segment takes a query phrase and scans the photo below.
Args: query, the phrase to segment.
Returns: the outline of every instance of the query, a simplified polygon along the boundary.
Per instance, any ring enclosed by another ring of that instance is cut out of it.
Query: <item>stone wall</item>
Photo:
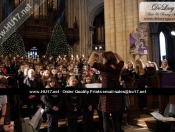
[[[83,54],[87,56],[93,51],[91,51],[92,47],[92,31],[90,31],[89,27],[92,26],[92,23],[95,16],[96,10],[97,10],[103,6],[103,0],[66,0],[66,21],[68,22],[68,26],[69,28],[73,28],[73,25],[75,21],[75,16],[79,26],[79,41],[75,42],[74,47],[73,45],[74,55],[79,55],[79,56]],[[98,15],[97,13],[96,15]]]
[[[75,42],[74,47],[73,45],[74,55],[80,55],[84,54],[87,56],[91,55],[92,49],[92,39],[93,29],[90,30],[91,25],[92,26],[95,16],[99,14],[102,10],[104,10],[105,20],[105,47],[106,51],[110,50],[114,52],[118,52],[124,59],[125,62],[130,61],[128,60],[134,61],[139,58],[143,59],[144,64],[150,58],[149,55],[132,55],[130,54],[129,43],[129,34],[134,31],[138,28],[139,22],[139,3],[142,1],[147,1],[145,0],[66,0],[66,20],[68,23],[68,27],[73,29],[73,25],[76,17],[79,27],[79,34],[80,38],[79,41]],[[148,52],[150,53],[150,49]]]
[[[148,57],[147,55],[132,55],[130,54],[129,45],[129,34],[134,31],[138,28],[139,22],[139,2],[140,4],[141,0],[104,0],[105,18],[105,34],[106,50],[109,51],[118,52],[123,58],[126,62],[130,60],[133,61],[136,59],[140,58],[145,62],[147,61]]]

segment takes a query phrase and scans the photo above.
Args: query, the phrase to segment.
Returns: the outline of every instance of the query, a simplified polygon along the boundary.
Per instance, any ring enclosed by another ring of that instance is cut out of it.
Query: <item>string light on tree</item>
[[[7,56],[10,54],[14,56],[18,55],[17,54],[21,56],[25,56],[26,54],[25,48],[24,46],[24,42],[22,38],[18,32],[16,31],[0,46],[0,54],[4,54],[2,55]]]
[[[71,47],[68,43],[66,39],[65,35],[60,24],[58,23],[60,22],[57,22],[53,29],[51,38],[47,48],[46,55],[46,57],[48,57],[52,56],[56,58],[59,54],[60,55],[63,57],[65,54],[67,57],[72,56],[70,55],[74,53],[73,52]]]

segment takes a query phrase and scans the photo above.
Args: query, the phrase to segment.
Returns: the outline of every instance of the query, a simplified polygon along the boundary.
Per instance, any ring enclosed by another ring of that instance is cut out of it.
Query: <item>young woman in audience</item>
[[[159,70],[167,71],[168,70],[172,70],[171,67],[168,66],[168,62],[165,58],[162,62],[161,67],[160,66]]]
[[[61,87],[57,82],[55,77],[51,77],[47,80],[47,84],[45,88],[61,88]]]
[[[62,72],[58,71],[56,77],[57,83],[62,87],[60,88],[65,88],[65,86],[62,79]]]
[[[140,89],[144,89],[148,87],[147,84],[147,71],[144,65],[145,64],[143,64],[141,59],[137,59],[135,63],[136,66],[135,71],[136,75],[135,75],[138,82],[138,88]],[[141,112],[143,112],[143,108],[146,107],[147,102],[146,95],[142,94],[139,94],[138,97],[138,104]]]
[[[44,88],[45,88],[45,87],[47,84],[47,80],[50,76],[50,74],[51,74],[49,70],[45,70],[43,73],[43,75],[41,79],[41,87]]]
[[[127,64],[126,73],[129,74],[132,78],[133,76],[133,74],[135,67],[132,61],[129,61]]]

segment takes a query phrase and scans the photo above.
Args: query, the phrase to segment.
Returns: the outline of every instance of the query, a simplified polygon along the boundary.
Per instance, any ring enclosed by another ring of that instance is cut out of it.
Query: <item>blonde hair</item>
[[[168,61],[165,59],[164,59],[161,64],[162,69],[163,68],[162,65],[164,61],[165,63],[166,61],[167,65],[166,67],[170,67],[168,65]]]
[[[76,77],[72,76],[70,76],[67,81],[68,86],[69,85],[71,80],[74,80],[75,79],[78,84],[78,81]]]
[[[127,65],[128,65],[128,63],[131,63],[132,64],[132,68],[135,69],[134,63],[132,61],[128,61]],[[128,66],[127,67],[128,67]]]
[[[31,78],[31,73],[33,72],[35,76],[35,71],[33,69],[29,69],[28,72],[28,77]]]
[[[136,66],[135,71],[136,73],[142,75],[145,73],[144,67],[145,69],[145,67],[141,59],[137,59],[136,62],[136,63],[140,64],[139,65],[138,69]]]
[[[151,62],[151,64],[153,64],[155,68],[155,70],[158,70],[158,67],[156,63],[155,62]]]
[[[42,77],[42,80],[46,81],[48,79],[45,75],[47,74],[45,73],[49,73],[49,77],[50,77],[50,73],[51,74],[49,70],[44,70]]]

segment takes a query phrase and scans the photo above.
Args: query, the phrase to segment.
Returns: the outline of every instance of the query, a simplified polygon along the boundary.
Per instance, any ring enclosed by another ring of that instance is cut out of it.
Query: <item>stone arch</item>
[[[89,25],[88,42],[86,50],[87,49],[86,51],[88,57],[91,53],[92,51],[92,40],[93,40],[92,37],[93,31],[94,29],[93,24],[95,17],[103,11],[104,11],[104,2],[101,3],[96,6],[90,11],[88,12],[90,12],[89,15],[89,22],[88,27]],[[89,48],[90,46],[91,48]]]
[[[167,59],[169,62],[170,67],[175,67],[175,55],[174,51],[175,47],[175,37],[171,35],[170,31],[175,30],[175,24],[173,23],[165,23],[161,22],[163,23],[150,23],[150,51],[151,53],[150,60],[156,62],[159,67],[161,63],[160,52],[160,43],[159,36],[160,32],[163,32],[165,35],[166,49],[167,55]],[[175,68],[174,69],[175,71]]]
[[[95,7],[94,8],[91,12],[89,16],[89,25],[92,26],[93,24],[93,20],[94,22],[95,17],[103,11],[104,11],[104,2],[100,4]]]

